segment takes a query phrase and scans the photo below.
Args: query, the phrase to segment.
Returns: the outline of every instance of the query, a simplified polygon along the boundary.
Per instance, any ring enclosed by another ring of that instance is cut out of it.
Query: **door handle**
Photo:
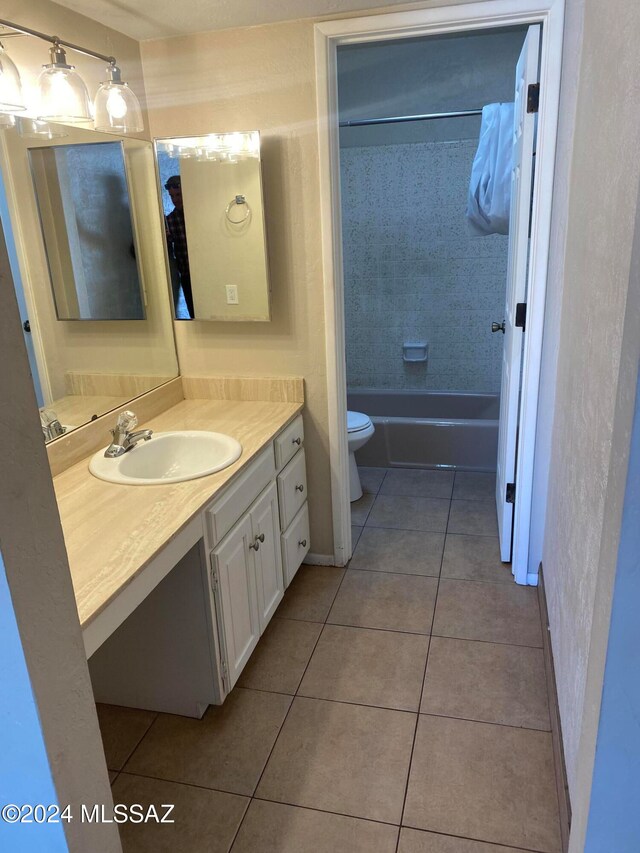
[[[494,333],[500,331],[504,334],[505,332],[505,322],[503,319],[502,323],[493,322],[491,328],[492,333]]]
[[[298,491],[300,491],[302,493],[304,490],[304,486],[303,484],[299,484],[295,486],[295,490]]]
[[[265,539],[265,534],[263,533],[261,534],[256,534],[255,539],[255,541],[260,541],[258,542],[264,543]]]

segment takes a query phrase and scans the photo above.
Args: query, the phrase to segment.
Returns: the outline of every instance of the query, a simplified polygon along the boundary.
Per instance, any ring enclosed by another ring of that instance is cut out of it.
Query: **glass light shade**
[[[26,110],[26,106],[22,93],[21,82],[20,75],[16,66],[6,52],[4,47],[0,42],[0,111],[8,112],[21,111]]]
[[[91,122],[93,118],[91,108],[91,103],[85,83],[72,66],[56,63],[44,65],[38,80],[41,104],[38,120],[51,121],[70,124],[82,124]]]
[[[140,106],[136,96],[126,83],[112,80],[100,84],[94,101],[95,111],[95,129],[99,131],[121,133],[134,133],[144,131],[144,125]]]
[[[62,125],[57,125],[35,119],[21,118],[19,124],[19,133],[24,138],[49,139],[59,138],[68,136],[68,134]]]

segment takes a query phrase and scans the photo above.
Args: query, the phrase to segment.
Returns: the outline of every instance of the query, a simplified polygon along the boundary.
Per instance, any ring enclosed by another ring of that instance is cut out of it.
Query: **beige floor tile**
[[[344,569],[333,567],[302,565],[298,571],[287,591],[277,611],[277,616],[292,619],[321,622],[325,620],[344,574]]]
[[[245,797],[164,781],[122,773],[113,787],[114,802],[130,805],[136,803],[146,808],[153,804],[161,816],[165,814],[162,804],[173,804],[175,808],[168,817],[173,820],[174,824],[166,824],[150,822],[139,824],[128,822],[119,825],[123,853],[224,853],[228,850],[250,801]]]
[[[474,500],[455,500],[451,501],[451,508],[447,530],[448,533],[466,534],[496,537],[498,533],[496,507],[495,502]]]
[[[292,701],[291,697],[279,694],[235,688],[221,706],[211,706],[201,720],[162,714],[157,719],[143,742],[126,765],[127,772],[208,787],[240,794],[252,794]]]
[[[391,468],[388,473],[380,490],[381,495],[402,495],[420,498],[441,498],[450,499],[453,488],[453,471],[438,471],[422,470],[418,468]]]
[[[358,468],[362,489],[365,494],[372,494],[376,495],[379,491],[383,481],[387,472],[387,468],[359,466]]]
[[[427,655],[429,639],[425,636],[332,625],[326,625],[297,693],[303,696],[377,706],[415,712],[418,708]]]
[[[366,527],[362,533],[349,566],[350,569],[422,575],[438,577],[440,571],[445,535],[441,533],[427,533],[416,531],[407,531],[384,528]]]
[[[438,584],[437,578],[366,571],[348,571],[328,617],[328,623],[428,634],[431,630],[433,611]]]
[[[551,737],[550,733],[432,716],[421,716],[418,725],[403,821],[409,827],[550,853],[560,853],[561,845]]]
[[[444,499],[387,495],[379,494],[376,499],[366,523],[367,526],[442,533],[446,531],[450,502]]]
[[[398,468],[389,470],[380,490],[381,495],[390,495],[451,499],[454,479],[454,473],[449,471],[410,469],[402,469]]]
[[[516,645],[542,647],[542,639],[539,610],[536,589],[513,584],[483,583],[472,581],[461,581],[442,578],[440,582],[433,631],[433,635]]]
[[[498,537],[489,536],[461,535],[448,533],[446,538],[442,568],[442,576],[453,578],[482,581],[514,583],[510,563],[501,563]]]
[[[415,725],[415,714],[397,711],[297,697],[294,701],[256,792],[260,798],[398,824],[400,820]]]
[[[428,714],[461,718],[534,729],[549,730],[550,724],[543,654],[542,649],[433,637],[431,643],[425,684],[422,698],[421,711]]]
[[[460,838],[405,828],[401,829],[398,853],[533,853],[533,851],[528,851]]]
[[[364,493],[360,499],[351,503],[351,523],[355,525],[361,526],[365,524],[375,499],[375,494]]]
[[[363,528],[362,526],[355,525],[351,525],[352,543],[352,549],[356,549],[355,548],[359,541]]]
[[[253,799],[231,852],[234,853],[395,853],[398,829],[390,825],[276,803]]]
[[[237,686],[291,694],[295,694],[322,628],[320,623],[278,618],[273,618],[259,642],[244,670],[238,682]]]
[[[96,706],[107,766],[111,770],[120,771],[157,716],[155,712],[98,703]]]
[[[496,484],[496,473],[466,472],[456,472],[453,490],[453,499],[476,500],[495,500]]]

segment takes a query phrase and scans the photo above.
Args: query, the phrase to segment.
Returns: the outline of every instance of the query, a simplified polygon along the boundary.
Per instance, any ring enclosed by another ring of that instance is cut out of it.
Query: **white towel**
[[[514,116],[514,103],[509,103],[487,105],[483,109],[479,143],[472,168],[468,199],[467,218],[471,232],[478,235],[501,234],[509,234],[509,228]]]

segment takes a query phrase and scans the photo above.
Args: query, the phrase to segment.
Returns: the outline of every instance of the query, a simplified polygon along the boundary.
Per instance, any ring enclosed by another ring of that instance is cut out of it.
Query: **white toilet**
[[[363,413],[347,411],[347,418],[348,439],[349,459],[350,483],[350,501],[353,502],[359,499],[363,494],[354,453],[364,446],[369,439],[374,435],[375,428],[369,417]]]

